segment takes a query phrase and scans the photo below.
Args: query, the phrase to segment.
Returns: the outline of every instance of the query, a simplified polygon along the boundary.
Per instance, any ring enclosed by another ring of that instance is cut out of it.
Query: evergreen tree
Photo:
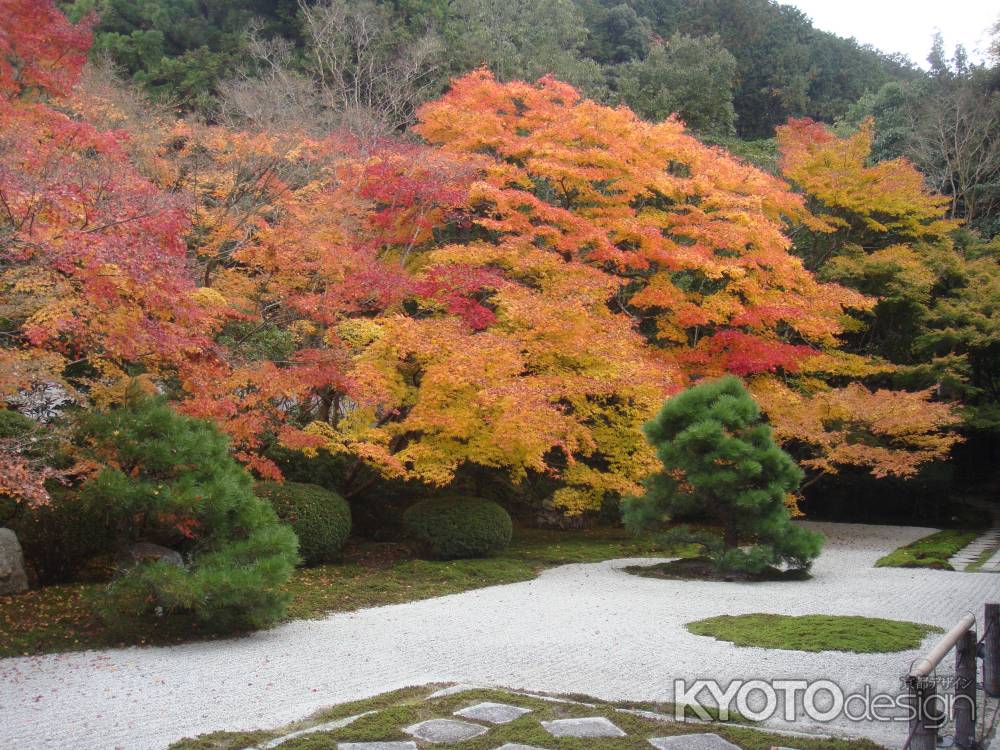
[[[736,59],[722,46],[718,36],[698,38],[675,34],[666,41],[654,43],[645,59],[617,66],[617,91],[626,105],[646,120],[660,121],[675,113],[695,132],[728,135],[734,133],[735,113],[733,106],[733,89],[737,74]]]
[[[122,548],[141,540],[181,550],[187,563],[181,567],[162,560],[145,561],[123,573],[109,588],[106,614],[111,621],[159,615],[188,617],[215,631],[269,626],[284,614],[288,595],[282,590],[297,561],[297,541],[291,529],[280,522],[269,504],[254,497],[251,476],[229,456],[226,439],[213,424],[176,413],[164,401],[131,392],[124,407],[87,416],[78,432],[81,440],[106,468],[83,486],[80,499],[92,509],[104,513]]]
[[[647,479],[645,495],[627,501],[624,514],[627,527],[638,531],[674,518],[695,517],[719,524],[723,531],[721,540],[714,535],[674,534],[672,540],[695,541],[702,544],[719,569],[759,572],[772,565],[784,563],[796,568],[808,568],[821,549],[821,535],[792,525],[785,498],[799,486],[803,474],[791,457],[775,444],[756,404],[735,375],[716,380],[703,382],[666,401],[658,415],[645,425],[646,436],[656,450],[664,469]],[[740,549],[740,543],[755,543],[749,550]]]

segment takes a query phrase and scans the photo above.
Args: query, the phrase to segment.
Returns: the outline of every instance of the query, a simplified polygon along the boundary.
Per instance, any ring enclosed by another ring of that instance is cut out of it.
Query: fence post
[[[975,629],[964,633],[956,645],[956,660],[954,714],[955,728],[955,743],[958,747],[968,749],[975,747],[975,732],[977,676],[977,641]]]
[[[939,722],[928,716],[927,708],[935,703],[935,687],[933,681],[925,677],[917,677],[912,675],[907,677],[908,703],[912,712],[909,724],[911,738],[907,750],[936,750]]]
[[[983,627],[984,631],[984,688],[987,694],[992,697],[1000,697],[1000,603],[986,603]]]

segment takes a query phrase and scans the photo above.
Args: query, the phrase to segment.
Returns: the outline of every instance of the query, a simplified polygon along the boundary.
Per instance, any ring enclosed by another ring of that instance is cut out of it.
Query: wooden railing
[[[983,660],[983,691],[990,697],[1000,697],[1000,604],[988,602],[985,606],[982,638],[977,640],[975,615],[971,613],[965,616],[923,657],[914,662],[905,680],[910,711],[910,733],[902,750],[935,750],[938,746],[938,734],[947,714],[945,696],[938,694],[938,683],[933,677],[934,671],[949,652],[955,649],[954,695],[951,702],[954,725],[954,744],[964,750],[977,750],[975,725],[978,700],[977,657]]]

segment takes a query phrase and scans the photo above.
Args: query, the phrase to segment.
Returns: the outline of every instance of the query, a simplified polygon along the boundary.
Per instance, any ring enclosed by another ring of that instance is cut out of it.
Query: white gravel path
[[[176,739],[214,730],[271,727],[302,718],[321,707],[409,685],[446,681],[587,694],[610,699],[669,700],[674,678],[830,678],[852,690],[867,684],[891,692],[917,652],[871,655],[826,652],[814,654],[737,647],[687,633],[682,623],[718,614],[751,612],[851,614],[913,620],[948,627],[966,610],[980,611],[983,601],[1000,599],[1000,575],[871,567],[879,556],[932,531],[928,529],[835,524],[808,524],[828,535],[827,549],[815,565],[813,581],[745,584],[666,581],[629,575],[619,569],[629,561],[564,566],[546,571],[537,580],[411,603],[333,615],[321,621],[300,621],[238,640],[208,642],[165,648],[128,649],[0,660],[0,747],[4,750],[81,749],[161,750]],[[893,746],[905,732],[900,725],[848,724],[810,726],[798,723],[795,729],[867,735]]]

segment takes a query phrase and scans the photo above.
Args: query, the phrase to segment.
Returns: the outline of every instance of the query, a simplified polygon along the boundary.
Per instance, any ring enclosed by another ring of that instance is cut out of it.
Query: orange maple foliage
[[[840,466],[867,467],[875,477],[914,475],[922,463],[939,459],[945,455],[958,438],[947,429],[961,421],[950,404],[931,401],[931,392],[912,392],[881,389],[872,391],[857,383],[808,395],[797,393],[774,379],[763,379],[752,384],[753,393],[765,409],[778,440],[805,443],[811,450],[812,456],[801,461],[802,465],[814,471],[814,477],[837,472]]]
[[[922,174],[904,157],[868,165],[874,136],[874,125],[871,119],[864,122],[856,132],[845,138],[839,138],[825,125],[806,119],[792,120],[777,129],[781,172],[813,200],[816,211],[807,224],[810,228],[823,233],[858,234],[875,234],[883,243],[901,241],[942,241],[959,223],[944,217],[950,200],[929,190]]]
[[[469,202],[477,225],[501,243],[514,240],[544,248],[567,260],[584,262],[622,280],[613,300],[618,309],[635,315],[658,344],[697,351],[686,357],[693,371],[743,370],[741,374],[790,367],[813,351],[809,347],[836,344],[844,309],[870,305],[864,297],[837,285],[818,283],[789,251],[790,241],[784,233],[784,218],[805,215],[802,200],[780,181],[694,139],[675,119],[655,124],[643,122],[626,108],[613,109],[582,98],[574,88],[547,77],[536,83],[501,83],[482,70],[454,81],[449,94],[421,108],[416,132],[449,153],[485,153],[493,157],[480,183],[475,185]],[[712,370],[720,352],[725,353],[729,364]]]
[[[276,468],[261,454],[269,435],[279,434],[285,445],[340,454],[353,462],[343,489],[349,494],[362,490],[373,469],[376,475],[446,485],[464,463],[503,469],[517,479],[529,471],[561,475],[566,483],[560,499],[567,506],[589,507],[604,492],[635,490],[651,459],[637,428],[669,386],[669,367],[653,352],[648,352],[628,319],[615,315],[605,304],[616,288],[613,278],[583,264],[569,265],[525,243],[498,248],[488,243],[448,244],[441,238],[467,236],[473,228],[467,207],[472,186],[485,165],[479,157],[450,155],[424,147],[388,144],[363,152],[339,138],[316,141],[179,125],[163,141],[175,147],[164,157],[183,178],[179,184],[195,197],[194,231],[201,263],[202,300],[214,303],[223,325],[250,329],[218,359],[201,361],[184,371],[185,410],[217,420],[235,437],[239,457],[260,473],[274,475]],[[254,357],[245,344],[263,330],[282,337],[290,348],[282,359]],[[628,439],[612,441],[607,425],[614,419]]]
[[[624,108],[612,109],[584,99],[572,88],[547,77],[536,83],[499,84],[488,72],[480,71],[454,81],[450,93],[420,109],[417,132],[449,153],[488,155],[492,160],[469,200],[472,218],[495,246],[529,244],[569,264],[583,263],[616,279],[608,305],[627,316],[692,379],[732,372],[752,379],[773,420],[783,420],[783,438],[811,448],[815,470],[828,471],[841,462],[869,467],[875,475],[911,473],[914,465],[946,454],[954,439],[940,431],[951,423],[949,406],[910,410],[918,419],[894,436],[880,426],[868,425],[883,443],[863,456],[849,432],[832,429],[818,440],[815,422],[789,422],[787,406],[817,393],[816,411],[829,399],[853,404],[878,420],[884,404],[927,404],[928,394],[830,390],[827,379],[868,376],[892,369],[887,363],[837,350],[852,323],[846,312],[871,310],[876,301],[840,285],[819,282],[791,252],[787,223],[806,223],[832,233],[841,219],[829,212],[816,217],[786,184],[697,141],[675,121],[645,124]],[[910,191],[898,204],[872,207],[867,220],[895,209],[892,229],[926,235],[951,228],[937,220],[941,198],[927,194],[918,178],[897,168],[865,171],[846,187],[829,171],[811,190],[827,185],[843,191],[845,205],[861,201],[867,189]],[[795,122],[785,130],[812,140],[785,154],[792,179],[807,179],[793,166],[813,158],[842,165],[858,158],[866,133],[835,156],[811,126]],[[446,250],[450,257],[463,257],[468,247]]]
[[[890,320],[879,332],[887,339],[885,349],[909,355],[901,341],[904,318],[893,311],[926,305],[943,269],[961,264],[949,236],[959,224],[946,218],[948,199],[929,190],[920,172],[905,158],[869,165],[874,126],[870,120],[850,136],[839,138],[824,125],[807,120],[793,120],[777,130],[782,173],[804,192],[813,215],[801,218],[809,231],[800,233],[800,251],[820,274],[882,298],[866,321],[877,325],[882,302],[888,298]],[[875,476],[909,476],[924,462],[946,458],[959,437],[951,428],[960,421],[952,404],[937,401],[934,388],[913,392],[868,389],[859,382],[834,390],[814,381],[804,393],[794,394],[776,384],[762,384],[756,389],[779,435],[809,446],[813,456],[803,463],[821,473],[835,472],[840,464],[867,466]],[[872,348],[854,347],[853,361],[861,363]],[[845,371],[855,379],[878,373],[877,369]],[[884,362],[882,372],[898,369]]]

